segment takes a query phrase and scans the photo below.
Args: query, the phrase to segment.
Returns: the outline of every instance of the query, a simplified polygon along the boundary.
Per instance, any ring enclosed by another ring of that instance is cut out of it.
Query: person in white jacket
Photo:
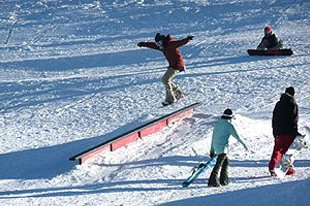
[[[237,141],[241,143],[248,152],[248,148],[243,140],[239,136],[235,128],[231,122],[231,120],[233,117],[233,113],[231,109],[226,109],[221,117],[221,119],[216,122],[214,126],[211,145],[210,156],[213,157],[217,154],[217,161],[211,173],[208,183],[208,187],[217,187],[221,185],[223,186],[229,184],[228,171],[228,165],[229,161],[227,156],[228,148],[228,140],[231,135],[237,139]],[[218,181],[218,174],[221,169],[220,175],[220,179]]]

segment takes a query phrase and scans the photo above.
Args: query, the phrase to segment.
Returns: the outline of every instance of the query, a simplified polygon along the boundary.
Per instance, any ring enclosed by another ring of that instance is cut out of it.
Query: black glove
[[[215,152],[214,151],[210,151],[210,158],[213,158],[215,156]]]
[[[306,136],[298,132],[296,132],[295,137],[296,138],[298,136]]]
[[[137,46],[142,47],[142,42],[139,42],[137,45]]]
[[[187,37],[189,40],[193,40],[194,36],[190,35]]]
[[[206,165],[204,163],[200,163],[202,164],[199,164],[198,168],[202,168]]]

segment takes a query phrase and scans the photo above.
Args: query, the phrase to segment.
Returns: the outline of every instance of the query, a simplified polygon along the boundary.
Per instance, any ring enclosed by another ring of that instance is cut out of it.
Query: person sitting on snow
[[[264,32],[265,36],[262,39],[260,43],[257,48],[257,50],[272,50],[281,49],[283,48],[283,44],[282,40],[281,40],[277,37],[273,31],[273,30],[271,26],[267,26],[264,28]]]
[[[166,91],[166,96],[165,100],[162,104],[165,106],[173,103],[177,101],[185,96],[181,89],[177,85],[172,82],[172,79],[179,73],[185,70],[185,64],[180,51],[178,48],[186,44],[193,39],[193,36],[189,36],[186,38],[180,40],[176,40],[172,35],[168,34],[167,36],[157,33],[155,37],[155,42],[139,42],[138,45],[140,47],[145,47],[162,51],[167,60],[169,64],[168,68],[163,77],[162,76],[162,81],[165,87]]]
[[[235,128],[231,122],[231,120],[234,116],[231,109],[226,109],[220,119],[215,123],[213,131],[211,147],[210,152],[210,157],[214,157],[214,155],[218,155],[217,161],[211,173],[208,183],[208,187],[219,187],[220,185],[224,186],[229,184],[228,171],[228,165],[229,161],[227,156],[228,148],[228,141],[231,134],[235,138],[239,141],[248,152],[248,148],[244,142],[239,136]],[[218,181],[218,174],[220,171],[220,178]]]

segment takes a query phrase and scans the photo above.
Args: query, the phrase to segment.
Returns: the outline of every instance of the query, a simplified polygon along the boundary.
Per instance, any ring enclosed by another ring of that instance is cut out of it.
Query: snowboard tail
[[[288,171],[292,165],[296,157],[300,154],[301,150],[308,147],[305,135],[301,136],[302,135],[297,135],[294,140],[290,146],[288,150],[283,156],[280,162],[276,167],[275,170],[275,174],[280,178],[284,178]]]
[[[285,49],[269,50],[262,50],[251,49],[247,50],[247,51],[250,56],[276,56],[280,55],[289,56],[293,54],[293,51],[290,49]]]
[[[197,177],[208,169],[214,166],[215,165],[217,160],[217,156],[212,157],[209,161],[204,164],[202,163],[197,166],[196,166],[191,170],[193,171],[191,175],[182,183],[182,187],[188,187]]]
[[[282,158],[278,166],[279,167],[276,167],[274,171],[275,171],[276,176],[280,178],[280,179],[284,178],[288,171],[291,166],[292,168],[293,161],[294,163],[293,155],[289,155],[285,154]]]

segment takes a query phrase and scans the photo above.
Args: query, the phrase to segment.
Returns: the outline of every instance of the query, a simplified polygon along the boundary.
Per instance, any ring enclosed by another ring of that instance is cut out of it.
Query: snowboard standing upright
[[[275,172],[277,176],[277,177],[282,178],[285,176],[289,168],[293,163],[295,159],[299,155],[301,150],[308,147],[306,140],[306,135],[300,136],[302,135],[297,135],[294,140],[290,146],[288,150],[283,156],[277,167],[276,165]]]
[[[209,168],[213,167],[216,163],[217,159],[217,156],[212,157],[209,161],[204,164],[202,163],[199,165],[194,167],[192,170],[193,171],[191,175],[183,182],[182,187],[188,187],[198,176]]]

